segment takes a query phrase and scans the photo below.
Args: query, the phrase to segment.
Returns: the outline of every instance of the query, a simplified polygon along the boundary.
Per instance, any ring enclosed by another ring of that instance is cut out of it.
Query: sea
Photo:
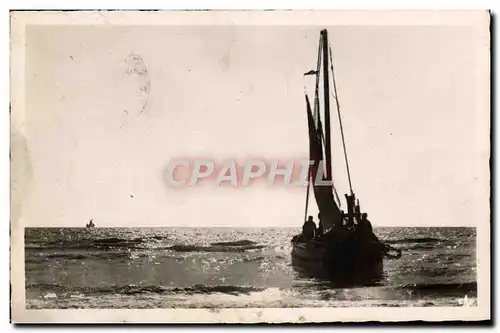
[[[384,278],[373,286],[339,288],[326,281],[300,276],[291,264],[291,238],[300,231],[296,228],[33,228],[25,228],[25,273],[26,305],[27,309],[70,308],[228,308],[338,307],[365,307],[450,306],[477,305],[476,240],[476,228],[430,228],[386,227],[373,230],[381,240],[402,250],[402,258],[384,261]]]

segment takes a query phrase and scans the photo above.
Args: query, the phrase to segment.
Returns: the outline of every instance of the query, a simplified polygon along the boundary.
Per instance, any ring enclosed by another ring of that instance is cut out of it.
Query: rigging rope
[[[343,127],[341,117],[339,101],[337,97],[336,81],[335,80],[333,62],[332,55],[331,46],[329,43],[329,52],[330,62],[332,74],[332,78],[334,89],[335,98],[337,109],[338,116],[340,127],[341,134],[344,153],[346,167],[349,184],[351,195],[353,195],[352,183],[351,182],[350,172],[347,155],[344,135],[343,131]]]

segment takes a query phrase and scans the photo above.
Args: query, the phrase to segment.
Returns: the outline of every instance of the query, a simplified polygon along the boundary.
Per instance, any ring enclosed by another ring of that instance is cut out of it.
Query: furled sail
[[[325,181],[323,151],[321,132],[322,125],[320,120],[313,117],[309,100],[306,94],[307,113],[309,133],[310,153],[310,160],[314,162],[314,164],[310,166],[310,179],[313,185],[313,191],[320,214],[324,230],[327,230],[336,225],[339,226],[342,220],[340,211],[334,200],[332,186],[328,185],[316,184],[317,179]]]

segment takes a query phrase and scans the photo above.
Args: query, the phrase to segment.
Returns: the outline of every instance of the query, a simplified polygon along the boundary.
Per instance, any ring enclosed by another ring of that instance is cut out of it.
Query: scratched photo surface
[[[150,24],[113,24],[113,14],[107,13],[108,24],[26,24],[24,32],[23,113],[12,109],[11,136],[12,176],[13,256],[23,261],[11,264],[24,266],[23,276],[12,282],[23,289],[16,296],[25,311],[67,309],[229,309],[377,308],[383,311],[407,307],[474,308],[487,303],[480,295],[489,294],[489,282],[479,276],[479,269],[489,270],[489,257],[480,255],[489,245],[489,37],[487,12],[473,12],[453,24],[314,24],[180,24],[155,23],[153,15]],[[330,185],[313,183],[320,178]]]

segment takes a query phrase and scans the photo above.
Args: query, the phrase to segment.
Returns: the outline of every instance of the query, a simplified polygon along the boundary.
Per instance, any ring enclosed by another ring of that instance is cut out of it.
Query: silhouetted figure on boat
[[[324,229],[323,224],[321,219],[321,215],[319,212],[318,217],[318,228],[316,230],[316,236],[318,237],[322,235],[323,235]]]
[[[354,229],[354,225],[355,224],[351,223],[351,219],[350,219],[348,214],[346,214],[342,209],[341,211],[341,220],[342,228],[345,230],[352,230]]]
[[[307,240],[313,239],[315,237],[316,227],[312,216],[310,216],[309,215],[308,220],[306,220],[303,226],[302,234],[304,239]]]
[[[354,208],[354,212],[355,222],[358,226],[361,220],[361,211],[359,203],[359,199],[356,199],[356,204]]]
[[[366,213],[362,213],[364,214],[361,214],[360,226],[370,232],[372,232],[373,231],[371,223],[368,219],[368,214]]]
[[[362,238],[366,240],[375,240],[377,239],[373,232],[373,229],[371,223],[368,219],[367,216],[369,216],[365,213],[364,212],[361,216],[360,222],[359,222],[357,230]]]
[[[354,222],[355,212],[355,198],[354,194],[351,195],[345,194],[345,196],[347,204],[347,218],[348,222],[347,224],[348,228],[352,228],[354,226],[355,220]]]

